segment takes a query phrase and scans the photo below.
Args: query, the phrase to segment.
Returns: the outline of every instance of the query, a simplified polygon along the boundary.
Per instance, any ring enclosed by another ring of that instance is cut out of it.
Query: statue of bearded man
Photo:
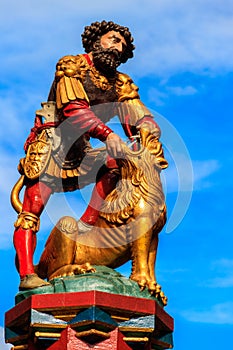
[[[103,201],[116,185],[119,172],[117,159],[122,157],[122,139],[106,123],[117,114],[125,134],[129,139],[137,134],[139,129],[145,125],[160,134],[160,130],[151,113],[140,100],[137,87],[129,76],[118,71],[119,66],[133,56],[134,45],[132,36],[128,28],[112,22],[103,21],[94,23],[86,27],[82,35],[82,42],[86,53],[65,56],[59,60],[56,66],[55,78],[49,93],[48,102],[42,104],[42,110],[37,110],[34,126],[25,144],[26,157],[20,161],[19,170],[23,177],[23,184],[25,188],[23,203],[13,200],[12,204],[19,214],[15,224],[14,241],[17,257],[17,266],[20,276],[19,290],[26,290],[49,284],[35,273],[33,262],[33,255],[36,245],[36,234],[39,229],[39,218],[51,194],[63,191],[74,191],[94,182],[95,183],[90,202],[86,210],[78,222],[79,232],[86,232],[95,225]],[[103,144],[104,148],[96,149],[92,148],[90,142],[91,138],[99,139]],[[36,149],[40,149],[41,154],[32,154]],[[43,166],[39,163],[43,157]]]

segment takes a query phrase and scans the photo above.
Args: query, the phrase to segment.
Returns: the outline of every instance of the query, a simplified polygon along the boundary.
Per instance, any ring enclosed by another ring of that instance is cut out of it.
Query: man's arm
[[[63,114],[67,121],[73,125],[77,131],[77,137],[79,137],[83,134],[87,132],[92,138],[97,138],[101,141],[106,143],[107,151],[111,157],[119,157],[122,153],[121,138],[116,134],[95,115],[91,110],[86,100],[78,100],[72,101],[63,107]]]
[[[153,115],[148,109],[142,102],[139,95],[137,87],[129,76],[125,74],[119,73],[118,75],[117,86],[118,100],[119,102],[117,108],[117,113],[119,116],[122,124],[127,135],[129,131],[133,134],[142,127],[146,127],[155,133],[160,137],[160,129],[158,125],[155,121]]]

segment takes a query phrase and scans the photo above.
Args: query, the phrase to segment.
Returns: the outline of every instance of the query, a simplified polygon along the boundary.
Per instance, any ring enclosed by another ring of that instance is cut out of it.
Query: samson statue
[[[28,290],[49,284],[49,280],[55,277],[84,272],[94,271],[90,264],[116,267],[131,259],[133,263],[131,279],[136,281],[142,289],[146,287],[152,292],[157,291],[154,268],[158,239],[158,234],[166,222],[166,209],[159,174],[167,165],[159,139],[160,129],[151,113],[140,100],[138,89],[129,76],[118,71],[119,66],[133,56],[133,39],[128,28],[112,22],[101,21],[86,27],[82,35],[84,54],[65,56],[58,61],[54,80],[46,103],[42,103],[42,109],[36,111],[35,122],[30,134],[25,143],[25,157],[21,160],[18,168],[21,176],[12,191],[12,205],[19,215],[15,223],[14,244],[16,251],[16,262],[20,277],[19,290]],[[74,191],[91,183],[95,183],[90,201],[84,213],[78,221],[68,217],[62,218],[52,232],[36,271],[33,262],[33,256],[36,245],[36,234],[39,229],[39,218],[51,194],[63,191]],[[131,145],[127,147],[119,135],[108,126],[107,122],[117,114],[123,130]],[[102,148],[91,147],[90,138],[96,138],[104,144]],[[50,257],[60,246],[60,253],[52,264]],[[19,192],[25,186],[23,202],[19,200]],[[72,242],[68,243],[66,235],[61,232],[73,234]],[[76,240],[76,236],[81,237],[81,242]]]

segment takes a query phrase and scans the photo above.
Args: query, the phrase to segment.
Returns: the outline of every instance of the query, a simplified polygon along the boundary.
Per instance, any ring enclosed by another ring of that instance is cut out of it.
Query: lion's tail
[[[22,210],[22,202],[20,200],[19,196],[20,192],[22,189],[24,185],[24,180],[25,176],[23,175],[21,175],[21,176],[14,186],[11,192],[11,202],[12,206],[17,213],[20,213]]]

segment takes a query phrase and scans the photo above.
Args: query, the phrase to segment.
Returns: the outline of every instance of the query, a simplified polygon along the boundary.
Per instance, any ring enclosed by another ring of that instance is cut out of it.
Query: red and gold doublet
[[[137,87],[129,76],[118,71],[114,77],[109,78],[100,73],[93,65],[88,55],[66,56],[60,59],[57,64],[55,78],[54,82],[51,88],[48,100],[56,102],[56,121],[53,127],[48,123],[48,128],[42,127],[44,132],[43,139],[52,145],[51,155],[46,167],[40,176],[40,180],[46,183],[56,191],[67,191],[82,187],[96,180],[96,169],[99,169],[104,163],[106,155],[105,146],[101,149],[93,149],[89,141],[90,137],[96,138],[104,142],[108,136],[112,131],[106,124],[113,116],[118,116],[125,132],[126,136],[130,136],[136,132],[136,127],[146,118],[153,122],[152,115],[140,100]],[[54,136],[59,140],[59,147],[54,147]],[[35,131],[36,139],[41,138],[41,132]]]

